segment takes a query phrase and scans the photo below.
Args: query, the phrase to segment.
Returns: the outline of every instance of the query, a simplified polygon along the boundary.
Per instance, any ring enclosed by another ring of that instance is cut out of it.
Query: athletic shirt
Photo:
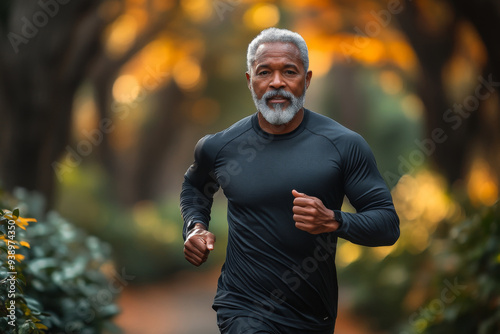
[[[361,136],[329,118],[305,109],[303,121],[294,131],[285,134],[273,135],[263,131],[259,125],[257,113],[247,117],[221,132],[206,136],[199,141],[195,149],[195,160],[186,173],[181,194],[181,211],[184,221],[183,237],[195,223],[203,223],[208,229],[213,195],[221,187],[227,199],[228,243],[225,263],[222,267],[213,307],[237,310],[253,318],[285,326],[290,333],[333,332],[337,313],[338,291],[335,263],[335,253],[338,236],[364,246],[392,245],[399,238],[399,220],[394,208],[390,193],[377,169],[374,157],[368,145]],[[341,222],[340,228],[334,232],[314,235],[296,228],[292,213],[293,201],[292,189],[320,199],[327,208],[334,210],[336,219]],[[345,195],[357,213],[340,212]]]

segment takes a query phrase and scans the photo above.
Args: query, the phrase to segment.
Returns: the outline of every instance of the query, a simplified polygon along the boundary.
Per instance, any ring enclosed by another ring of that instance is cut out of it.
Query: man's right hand
[[[214,249],[214,244],[216,240],[215,235],[208,231],[203,224],[197,223],[193,228],[188,234],[185,242],[184,243],[184,255],[187,261],[191,263],[196,266],[199,266],[207,260],[210,251]]]

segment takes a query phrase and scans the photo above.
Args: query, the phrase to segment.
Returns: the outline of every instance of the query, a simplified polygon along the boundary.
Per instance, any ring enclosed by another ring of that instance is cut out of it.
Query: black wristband
[[[334,216],[335,222],[336,220],[339,224],[339,228],[342,227],[343,223],[342,212],[339,210],[333,210],[334,212]]]

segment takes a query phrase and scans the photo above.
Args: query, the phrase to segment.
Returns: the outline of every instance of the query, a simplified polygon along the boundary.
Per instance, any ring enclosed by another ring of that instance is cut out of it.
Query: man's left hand
[[[318,198],[297,192],[296,190],[292,190],[292,193],[295,198],[293,202],[293,218],[296,223],[295,226],[300,229],[312,234],[317,234],[336,231],[340,225],[335,219],[333,210],[326,208],[321,200]]]

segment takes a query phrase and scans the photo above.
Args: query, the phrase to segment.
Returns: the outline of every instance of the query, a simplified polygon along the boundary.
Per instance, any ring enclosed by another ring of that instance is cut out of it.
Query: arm
[[[328,232],[336,232],[338,236],[357,244],[368,246],[381,246],[394,244],[399,237],[399,219],[395,211],[390,193],[377,169],[374,157],[368,145],[360,136],[356,136],[349,150],[348,159],[345,160],[344,177],[344,183],[345,193],[358,212],[354,214],[326,208],[320,199],[293,190],[294,202],[293,210],[296,227],[312,234],[316,234]]]
[[[356,135],[347,149],[343,157],[345,166],[344,173],[344,187],[345,193],[350,202],[356,210],[356,213],[351,213],[336,211],[337,220],[341,221],[341,226],[336,232],[338,236],[357,244],[368,246],[385,246],[394,244],[400,236],[399,220],[393,204],[391,194],[377,168],[374,156],[368,145],[361,136]]]
[[[185,256],[188,261],[197,266],[203,263],[212,249],[215,241],[215,236],[208,231],[211,209],[213,201],[213,196],[220,186],[212,176],[213,174],[212,168],[213,164],[204,146],[205,137],[197,143],[195,150],[195,160],[188,170],[185,175],[180,198],[180,208],[184,223],[183,229],[184,249]]]

